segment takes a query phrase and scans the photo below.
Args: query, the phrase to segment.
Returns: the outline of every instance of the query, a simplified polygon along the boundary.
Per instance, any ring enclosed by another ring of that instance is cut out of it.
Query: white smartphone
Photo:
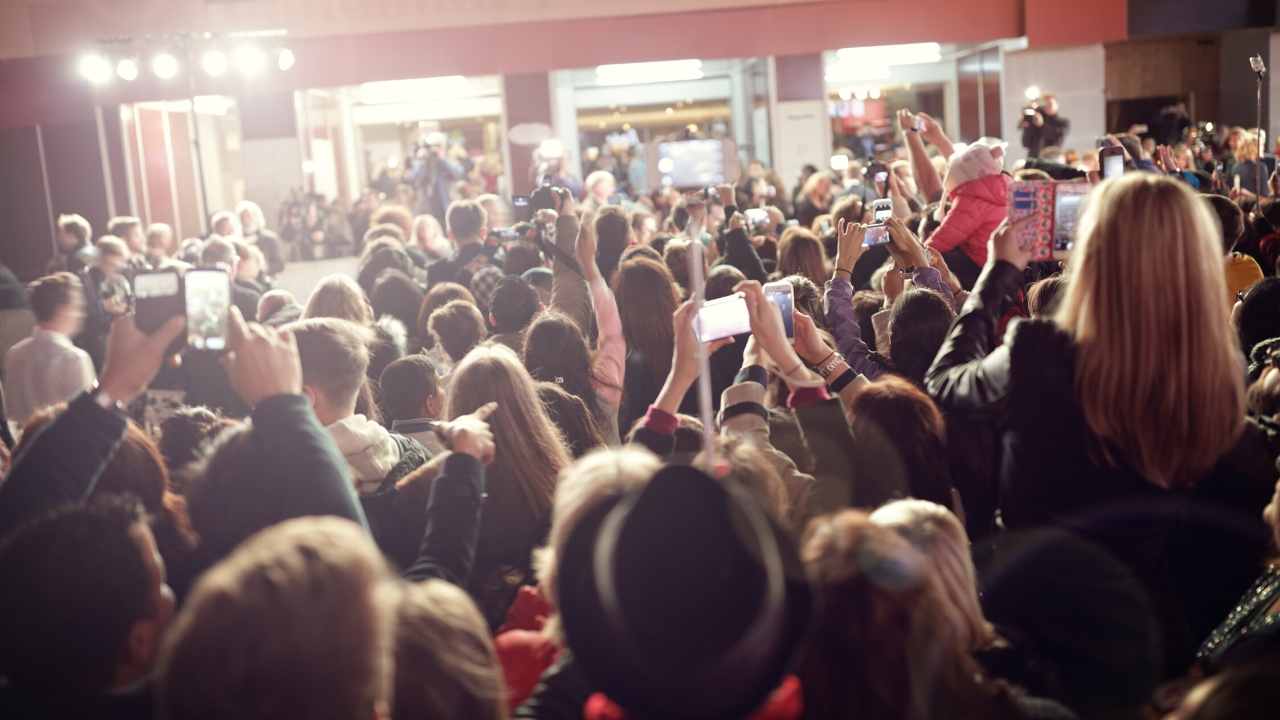
[[[794,287],[790,282],[783,280],[764,284],[763,290],[767,299],[777,307],[781,313],[787,339],[794,339]]]
[[[750,316],[744,297],[740,292],[728,296],[707,302],[703,305],[694,321],[694,331],[699,341],[703,343],[750,332]]]
[[[230,281],[227,272],[220,270],[201,270],[189,270],[184,277],[188,340],[190,346],[198,350],[221,351],[226,349],[231,299]]]
[[[872,202],[870,207],[872,214],[873,222],[867,227],[863,242],[865,248],[889,243],[890,239],[886,222],[892,215],[892,200],[882,198]]]

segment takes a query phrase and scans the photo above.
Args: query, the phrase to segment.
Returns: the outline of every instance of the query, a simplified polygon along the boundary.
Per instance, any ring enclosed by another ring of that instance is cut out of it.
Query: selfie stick
[[[699,371],[698,384],[699,416],[703,425],[703,445],[707,460],[705,470],[714,477],[720,477],[716,467],[719,465],[715,442],[716,433],[713,420],[711,379],[707,346],[704,342],[696,342]],[[688,258],[689,267],[690,293],[695,304],[694,317],[702,309],[705,296],[705,281],[703,259],[704,248],[700,238],[690,240]]]
[[[1257,74],[1257,119],[1256,128],[1259,157],[1256,162],[1255,169],[1255,188],[1256,196],[1259,200],[1263,196],[1262,173],[1262,157],[1265,152],[1264,143],[1264,137],[1262,131],[1262,103],[1263,83],[1266,72],[1265,62],[1260,54],[1249,58],[1251,70]]]

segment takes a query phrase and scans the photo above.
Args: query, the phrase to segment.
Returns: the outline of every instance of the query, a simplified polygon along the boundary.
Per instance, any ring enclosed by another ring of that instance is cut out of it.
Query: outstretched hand
[[[487,420],[497,410],[498,402],[490,402],[478,408],[472,413],[460,416],[451,421],[437,424],[436,432],[451,451],[469,455],[487,465],[493,460],[495,449],[494,437]]]
[[[694,301],[685,301],[673,315],[674,346],[671,373],[678,380],[690,383],[699,375],[698,348],[699,342],[694,331],[693,324],[697,311]],[[733,338],[729,337],[705,343],[708,356],[733,342]]]
[[[837,222],[837,248],[836,269],[851,272],[864,250],[863,244],[867,226],[857,223],[849,222],[842,218]]]
[[[233,306],[230,311],[229,338],[231,351],[224,360],[232,387],[249,406],[254,408],[261,400],[278,395],[302,393],[302,370],[296,341],[291,331],[268,328],[255,323],[246,323],[237,308]]]
[[[169,356],[168,348],[185,330],[185,317],[180,315],[171,318],[152,334],[148,335],[138,328],[133,317],[129,316],[120,317],[112,323],[108,337],[104,366],[99,385],[111,399],[121,403],[128,404],[148,387]]]
[[[795,337],[793,343],[796,353],[810,366],[816,365],[824,360],[832,350],[823,339],[813,319],[806,314],[797,310],[794,314]]]

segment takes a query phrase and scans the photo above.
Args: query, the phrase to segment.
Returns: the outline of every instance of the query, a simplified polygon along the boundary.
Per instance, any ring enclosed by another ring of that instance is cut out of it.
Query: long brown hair
[[[1239,345],[1222,298],[1226,295],[1219,230],[1206,204],[1180,182],[1156,174],[1136,173],[1098,185],[1089,198],[1080,220],[1066,290],[1055,321],[1076,339],[1075,390],[1087,425],[1099,441],[1098,454],[1109,464],[1129,463],[1149,481],[1163,488],[1193,485],[1235,443],[1243,425],[1245,393]]]
[[[627,347],[641,353],[648,368],[658,383],[662,382],[669,372],[674,346],[674,333],[671,319],[679,303],[675,282],[665,265],[642,257],[634,257],[621,264],[615,279],[614,288]]]
[[[372,309],[365,297],[363,292],[353,279],[345,275],[335,274],[323,278],[313,291],[307,302],[304,313],[304,318],[328,317],[351,321],[363,325],[370,325],[373,321]]]
[[[490,526],[489,521],[492,516],[523,510],[527,517],[540,520],[549,516],[557,474],[572,461],[564,439],[548,416],[536,393],[533,379],[508,347],[494,345],[475,348],[455,368],[449,387],[446,414],[450,420],[474,411],[486,403],[496,401],[499,405],[489,420],[496,442],[495,458],[487,473],[491,503],[498,512],[485,515],[486,525],[500,532],[502,518],[496,518],[499,524]]]
[[[794,227],[786,230],[781,237],[779,243],[777,268],[779,275],[784,276],[796,274],[806,277],[819,287],[823,286],[827,278],[827,260],[822,242],[811,232],[803,228]]]

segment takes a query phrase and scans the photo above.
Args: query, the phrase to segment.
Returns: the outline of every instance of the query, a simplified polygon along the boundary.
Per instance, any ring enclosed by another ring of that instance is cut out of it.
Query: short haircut
[[[532,268],[543,267],[543,259],[541,254],[535,247],[522,242],[513,244],[507,247],[504,256],[502,270],[508,275],[520,276]]]
[[[260,323],[264,323],[274,315],[289,306],[296,306],[298,301],[290,291],[276,288],[268,291],[261,296],[258,303],[256,320]],[[301,314],[301,308],[297,311]]]
[[[37,279],[28,286],[29,302],[37,322],[44,323],[53,320],[59,310],[72,302],[75,297],[83,292],[82,282],[75,275],[67,272],[60,272]]]
[[[476,305],[464,300],[452,300],[442,307],[432,312],[428,322],[430,332],[441,344],[453,362],[458,362],[486,336],[484,319]]]
[[[407,356],[394,361],[384,369],[379,379],[381,402],[384,418],[388,425],[396,421],[413,419],[421,416],[424,401],[436,395],[439,390],[436,367],[425,355],[417,354]]]
[[[450,282],[439,282],[431,286],[424,298],[418,314],[416,326],[418,339],[426,344],[430,339],[429,320],[431,313],[453,300],[462,300],[477,306],[476,301],[470,290],[461,284]],[[433,347],[433,341],[427,347]]]
[[[113,235],[107,235],[102,237],[96,242],[95,247],[99,256],[109,256],[123,258],[128,258],[131,253],[126,243],[121,239]]]
[[[480,204],[469,200],[454,201],[449,207],[446,215],[448,233],[456,239],[467,240],[479,238],[487,222],[487,213]]]
[[[131,529],[146,522],[142,505],[132,497],[107,495],[83,505],[63,508],[18,529],[0,545],[0,577],[5,578],[0,600],[0,673],[18,688],[40,692],[96,694],[109,690],[133,624],[156,613],[151,601],[151,576]]]
[[[364,382],[369,362],[370,331],[354,323],[334,318],[310,318],[286,325],[285,329],[292,331],[297,343],[303,374],[303,383],[318,390],[333,404],[340,405],[353,401]]]
[[[412,236],[414,220],[412,212],[404,206],[396,204],[386,204],[374,211],[369,219],[372,226],[392,225],[400,231],[398,238],[402,243]]]
[[[204,406],[183,406],[160,423],[157,446],[166,466],[172,471],[176,471],[200,459],[206,447],[210,443],[225,429],[238,425],[238,421],[226,418]]]
[[[704,292],[706,300],[713,300],[728,296],[734,292],[734,288],[746,279],[742,271],[731,265],[723,264],[713,267],[706,277]]]
[[[220,264],[231,266],[238,262],[239,256],[233,243],[228,239],[216,235],[209,238],[201,248],[200,262],[202,266],[211,267]]]
[[[1206,195],[1205,198],[1219,221],[1222,234],[1222,245],[1224,254],[1231,252],[1245,231],[1245,217],[1241,207],[1228,198],[1221,195]]]
[[[174,237],[172,227],[165,223],[157,222],[149,225],[146,229],[146,237],[148,246],[150,246],[155,242],[162,239],[172,242]],[[166,248],[170,250],[175,248]]]
[[[378,239],[387,238],[393,239],[399,242],[402,246],[406,241],[406,237],[401,229],[398,225],[390,223],[382,223],[369,226],[363,237],[363,243],[365,244],[367,253],[369,244]]]
[[[619,206],[606,205],[599,210],[594,223],[597,240],[596,260],[603,277],[608,281],[616,270],[623,252],[627,248],[630,237],[630,228],[625,211]]]
[[[503,334],[517,332],[527,327],[540,308],[541,302],[536,290],[528,282],[517,276],[509,276],[503,278],[494,293],[490,310],[494,323],[494,332]]]
[[[1028,309],[1033,317],[1053,317],[1056,313],[1066,288],[1067,282],[1063,276],[1058,275],[1039,280],[1031,285],[1027,290],[1026,296]]]
[[[142,227],[142,222],[139,218],[132,216],[118,216],[110,219],[107,224],[106,229],[107,234],[122,238],[126,237],[133,229]]]
[[[388,315],[400,321],[407,331],[415,327],[418,314],[425,296],[423,289],[407,274],[397,269],[389,269],[383,271],[374,284],[369,296],[369,300],[375,316],[381,318]]]
[[[201,577],[167,634],[157,666],[156,703],[158,717],[195,719],[234,718],[261,720],[287,715],[315,720],[342,720],[372,716],[375,705],[390,701],[391,649],[395,604],[399,591],[390,583],[387,563],[365,530],[347,520],[331,517],[304,517],[283,522],[253,535]]]
[[[350,276],[334,274],[322,279],[312,292],[306,303],[304,317],[309,318],[325,317],[342,319],[362,324],[368,324],[373,320],[371,309],[366,300],[362,290]]]
[[[76,238],[78,247],[87,245],[92,235],[92,229],[90,223],[82,216],[78,214],[63,214],[58,216],[56,223],[59,230],[68,234]]]

